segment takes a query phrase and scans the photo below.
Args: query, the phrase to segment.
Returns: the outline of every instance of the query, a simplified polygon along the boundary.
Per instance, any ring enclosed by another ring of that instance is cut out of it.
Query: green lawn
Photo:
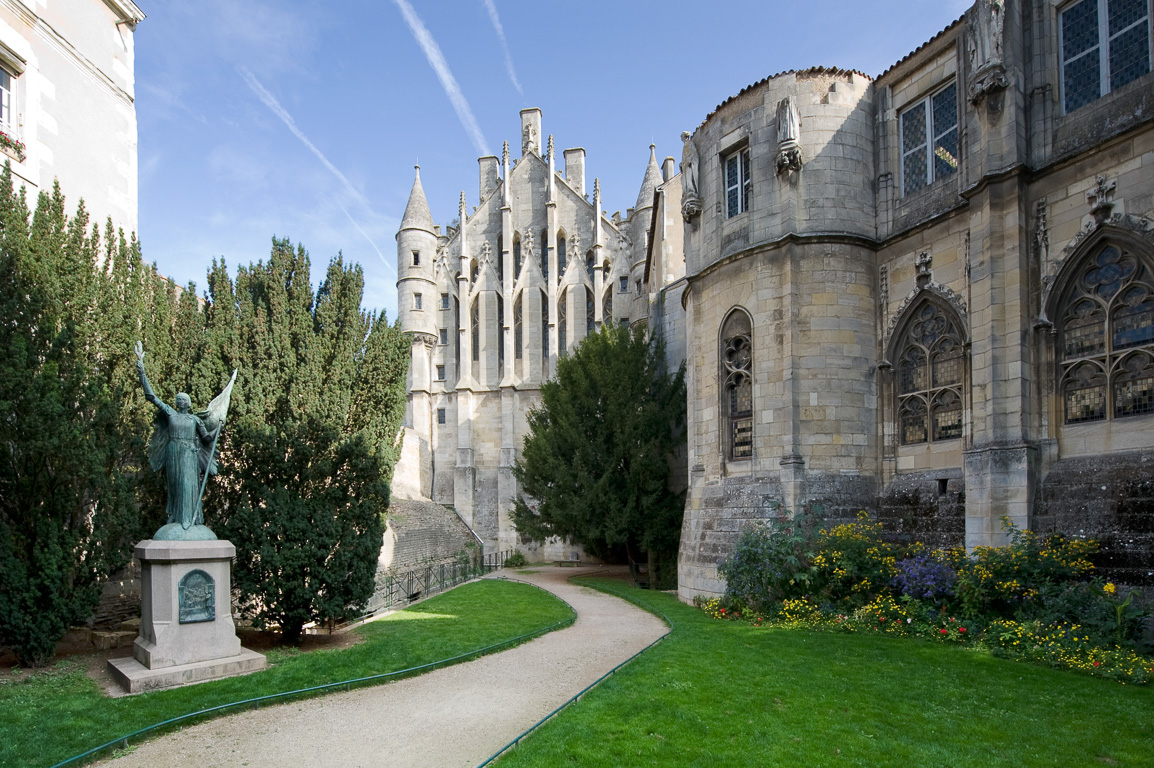
[[[543,590],[513,582],[487,580],[467,584],[390,617],[355,629],[366,638],[361,644],[343,650],[271,654],[272,668],[255,674],[171,690],[115,699],[107,698],[77,665],[64,665],[19,682],[0,679],[0,766],[50,766],[127,733],[180,715],[239,700],[404,669],[464,654],[571,619],[571,608]]]
[[[971,650],[908,639],[753,627],[745,623],[717,621],[665,594],[636,591],[617,582],[589,579],[581,582],[621,595],[668,618],[674,631],[664,640],[537,731],[499,761],[500,768],[524,766],[663,766],[720,768],[724,766],[966,766],[1154,766],[1154,689],[1129,687],[1101,679],[998,659]]]

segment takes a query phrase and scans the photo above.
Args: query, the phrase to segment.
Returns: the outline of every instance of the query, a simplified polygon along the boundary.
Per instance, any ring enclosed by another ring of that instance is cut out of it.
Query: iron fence
[[[427,596],[433,595],[502,567],[504,562],[515,550],[509,550],[485,554],[479,553],[469,553],[451,561],[430,564],[400,571],[382,569],[377,572],[374,593],[366,607],[364,615],[366,616],[401,607]]]

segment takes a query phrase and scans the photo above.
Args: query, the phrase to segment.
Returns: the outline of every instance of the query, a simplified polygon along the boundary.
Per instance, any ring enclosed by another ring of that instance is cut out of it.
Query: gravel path
[[[129,755],[101,763],[116,768],[170,766],[278,768],[293,764],[358,768],[381,766],[473,768],[592,682],[669,630],[659,619],[619,599],[568,583],[570,577],[584,573],[604,573],[607,569],[546,567],[533,574],[506,574],[543,587],[571,605],[578,614],[576,624],[510,650],[393,683],[241,713],[204,723],[146,742]]]

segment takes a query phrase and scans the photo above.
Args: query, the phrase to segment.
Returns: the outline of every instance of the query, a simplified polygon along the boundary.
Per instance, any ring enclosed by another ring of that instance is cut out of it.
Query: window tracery
[[[1082,264],[1063,297],[1060,312],[1059,370],[1064,423],[1072,424],[1154,413],[1154,272],[1146,260],[1114,243],[1107,243]]]
[[[724,420],[726,455],[731,459],[751,459],[753,452],[752,340],[752,330],[750,318],[744,311],[734,310],[725,321],[721,336],[721,373],[723,397],[722,410]]]
[[[963,430],[963,408],[962,387],[965,376],[966,355],[963,335],[957,323],[935,302],[926,299],[914,312],[900,340],[897,369],[897,407],[899,436],[902,444],[909,445],[961,438]]]

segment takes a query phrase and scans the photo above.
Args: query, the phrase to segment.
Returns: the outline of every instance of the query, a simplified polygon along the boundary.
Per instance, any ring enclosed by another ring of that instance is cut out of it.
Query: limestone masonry
[[[687,360],[689,439],[682,481],[689,485],[678,570],[681,598],[723,591],[716,569],[744,525],[787,510],[819,505],[836,518],[869,509],[894,533],[933,544],[978,546],[1005,542],[1001,521],[1098,538],[1111,576],[1129,584],[1154,584],[1154,86],[1150,0],[979,0],[965,15],[875,79],[854,70],[815,68],[770,76],[722,102],[694,131],[685,133],[679,170],[651,156],[637,204],[626,217],[607,218],[585,195],[584,150],[566,150],[560,174],[551,140],[542,148],[540,111],[523,110],[521,159],[480,158],[480,203],[443,231],[434,225],[418,177],[398,237],[400,323],[413,339],[408,424],[420,442],[423,492],[455,508],[491,548],[518,545],[507,515],[517,491],[510,469],[525,434],[525,415],[558,357],[607,318],[642,324],[665,335],[672,362]]]

